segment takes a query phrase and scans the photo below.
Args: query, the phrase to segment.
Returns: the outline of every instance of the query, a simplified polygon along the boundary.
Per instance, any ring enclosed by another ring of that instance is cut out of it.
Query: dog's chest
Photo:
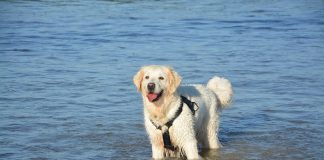
[[[167,150],[169,149],[166,149],[165,143],[165,139],[163,139],[163,132],[161,130],[155,129],[150,130],[152,131],[148,131],[153,135],[152,138],[153,141],[152,142],[158,146],[162,149],[162,148]],[[179,145],[177,143],[177,139],[176,139],[177,137],[172,127],[170,128],[169,128],[168,132],[170,139],[171,143],[174,148],[175,149],[179,148]]]

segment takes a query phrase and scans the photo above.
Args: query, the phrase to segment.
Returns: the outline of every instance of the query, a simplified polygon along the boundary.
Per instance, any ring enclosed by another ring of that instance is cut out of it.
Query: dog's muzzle
[[[154,92],[155,88],[155,83],[148,83],[147,88],[149,92]]]

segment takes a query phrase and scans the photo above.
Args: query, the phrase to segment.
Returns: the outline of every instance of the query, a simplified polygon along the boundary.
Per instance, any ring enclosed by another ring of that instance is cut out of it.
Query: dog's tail
[[[233,93],[232,86],[229,80],[226,79],[221,77],[216,76],[209,80],[209,81],[207,84],[207,88],[208,88],[214,92],[217,96],[220,103],[222,108],[228,107],[232,100],[232,97]]]

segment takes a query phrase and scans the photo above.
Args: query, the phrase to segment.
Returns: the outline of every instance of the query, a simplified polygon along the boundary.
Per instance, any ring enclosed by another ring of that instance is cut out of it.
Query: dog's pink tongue
[[[151,102],[158,97],[158,94],[153,93],[149,93],[147,96],[148,100]]]

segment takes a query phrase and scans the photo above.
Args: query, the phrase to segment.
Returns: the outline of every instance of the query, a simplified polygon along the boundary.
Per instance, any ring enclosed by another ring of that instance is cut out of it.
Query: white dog
[[[221,145],[218,139],[219,117],[219,113],[224,107],[229,105],[233,94],[231,84],[227,79],[216,77],[212,78],[207,84],[207,86],[198,84],[192,85],[180,86],[181,78],[171,67],[154,65],[142,67],[134,77],[134,82],[137,88],[141,93],[143,97],[145,125],[148,134],[152,145],[152,157],[155,159],[161,159],[165,157],[176,157],[185,156],[189,159],[199,159],[198,149],[198,145],[204,148],[215,149],[220,147]]]

